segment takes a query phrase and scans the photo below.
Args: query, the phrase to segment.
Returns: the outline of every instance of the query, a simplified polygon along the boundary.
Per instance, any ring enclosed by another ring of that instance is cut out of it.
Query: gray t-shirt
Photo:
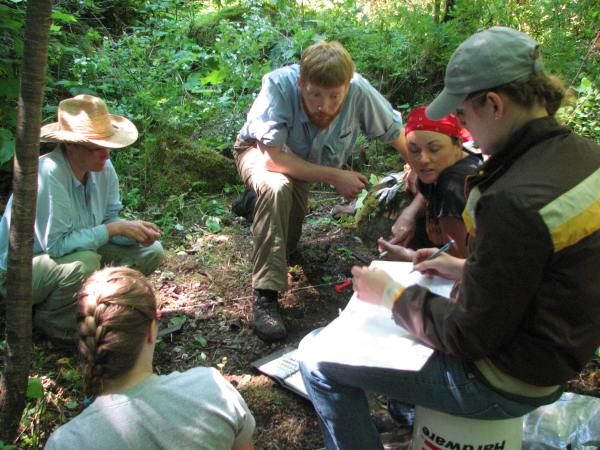
[[[255,427],[254,418],[239,393],[218,371],[212,368],[200,367],[182,373],[176,372],[163,376],[153,375],[134,387],[121,393],[100,396],[78,416],[56,430],[50,437],[45,449],[145,449],[186,449],[227,450],[250,441]]]

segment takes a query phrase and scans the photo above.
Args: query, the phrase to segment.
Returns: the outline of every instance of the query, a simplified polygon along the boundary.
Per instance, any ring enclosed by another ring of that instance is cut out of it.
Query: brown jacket
[[[490,159],[478,174],[467,182],[470,193],[464,215],[470,234],[469,251],[457,301],[451,302],[415,285],[404,290],[393,309],[396,322],[414,333],[427,343],[440,351],[473,361],[486,357],[499,369],[525,382],[540,386],[549,386],[563,383],[578,373],[600,345],[600,146],[567,130],[548,117],[529,122],[513,136],[504,150]]]

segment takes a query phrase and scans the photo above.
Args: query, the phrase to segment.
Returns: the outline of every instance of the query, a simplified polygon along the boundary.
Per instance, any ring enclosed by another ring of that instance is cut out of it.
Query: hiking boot
[[[232,212],[239,216],[243,217],[250,222],[252,222],[257,198],[257,196],[255,192],[248,190],[238,197],[233,201],[231,206]]]
[[[253,295],[253,328],[256,335],[261,339],[265,341],[271,341],[280,340],[286,337],[286,330],[281,316],[279,311],[279,307],[277,299],[277,291],[269,290],[261,290],[255,289]]]

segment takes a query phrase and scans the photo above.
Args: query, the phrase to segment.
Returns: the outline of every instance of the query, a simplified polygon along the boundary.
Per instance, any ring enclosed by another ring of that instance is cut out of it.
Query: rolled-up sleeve
[[[106,205],[104,213],[104,217],[102,223],[105,224],[125,220],[118,216],[123,207],[120,197],[119,184],[117,175],[111,163],[105,170],[105,176],[102,180],[101,188],[106,192]],[[110,240],[111,243],[124,246],[131,246],[137,244],[136,240],[123,236],[113,236]]]
[[[292,102],[288,97],[292,92],[283,92],[287,90],[285,84],[289,80],[282,80],[278,82],[274,80],[270,73],[263,77],[261,89],[248,114],[246,123],[240,134],[241,138],[247,140],[255,140],[271,147],[285,145],[288,135],[288,127],[293,115],[292,106]]]
[[[357,98],[360,103],[358,110],[360,115],[361,130],[368,138],[376,138],[383,142],[387,143],[392,142],[398,139],[403,128],[402,117],[398,111],[394,110],[390,103],[365,79],[361,76],[357,75],[356,83],[359,88],[360,94]]]

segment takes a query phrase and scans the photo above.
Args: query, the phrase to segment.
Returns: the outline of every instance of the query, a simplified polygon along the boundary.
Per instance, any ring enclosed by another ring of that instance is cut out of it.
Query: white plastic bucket
[[[459,417],[422,407],[417,405],[416,410],[413,437],[413,450],[440,450],[444,449],[461,450],[520,450],[522,445],[523,417],[499,420],[482,420]]]

